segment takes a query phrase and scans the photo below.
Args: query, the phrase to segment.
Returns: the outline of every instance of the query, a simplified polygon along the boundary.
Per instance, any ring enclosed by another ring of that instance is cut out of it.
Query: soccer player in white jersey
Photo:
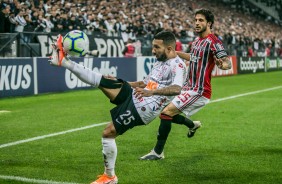
[[[171,129],[171,122],[188,126],[188,138],[193,137],[197,129],[201,127],[201,121],[193,121],[188,119],[206,105],[210,100],[212,91],[211,84],[211,74],[214,67],[216,65],[223,70],[231,69],[231,62],[221,42],[211,31],[214,20],[214,15],[209,9],[198,9],[194,15],[194,20],[195,32],[198,33],[198,37],[193,41],[190,53],[177,52],[179,56],[188,61],[190,61],[189,63],[188,76],[180,95],[176,96],[173,100],[162,112],[160,116],[161,122],[159,128],[157,139],[157,142],[153,150],[139,159],[144,160],[156,160],[165,158],[163,152],[165,144]],[[180,113],[184,113],[186,117],[179,115]]]
[[[53,54],[50,60],[50,63],[57,66],[62,66],[68,69],[84,82],[97,87],[110,99],[111,102],[117,106],[110,111],[112,120],[103,131],[102,140],[104,163],[105,169],[103,174],[98,177],[98,179],[91,184],[103,184],[107,183],[116,184],[118,181],[115,171],[115,165],[117,154],[117,148],[115,138],[133,127],[150,123],[155,117],[159,115],[163,108],[172,100],[174,96],[180,94],[181,89],[186,78],[186,66],[182,59],[178,57],[175,50],[176,40],[174,34],[170,32],[164,31],[154,35],[152,53],[156,56],[157,61],[150,73],[144,81],[133,82],[129,82],[119,79],[115,79],[103,76],[99,73],[93,71],[68,59],[64,54],[62,44],[62,36],[59,35],[56,45],[53,45]]]

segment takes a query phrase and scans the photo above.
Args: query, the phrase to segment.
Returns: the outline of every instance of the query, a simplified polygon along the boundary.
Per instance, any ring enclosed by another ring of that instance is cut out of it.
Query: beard
[[[158,61],[166,61],[167,59],[167,57],[165,53],[162,54],[158,57],[157,58]]]
[[[200,34],[206,31],[207,30],[207,26],[203,26],[199,31],[196,32],[199,34]]]

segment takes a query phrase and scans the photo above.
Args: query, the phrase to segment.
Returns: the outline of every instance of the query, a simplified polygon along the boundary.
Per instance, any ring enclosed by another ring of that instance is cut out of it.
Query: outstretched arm
[[[181,58],[187,60],[185,61],[190,61],[190,53],[180,52],[181,51],[176,51],[177,55]]]
[[[159,95],[168,96],[172,96],[180,94],[181,90],[182,87],[178,85],[173,85],[163,88],[152,90],[150,91],[152,91],[152,95]]]
[[[219,69],[226,70],[231,69],[231,62],[228,56],[222,57],[223,58],[218,58],[215,56],[214,55],[215,62]]]

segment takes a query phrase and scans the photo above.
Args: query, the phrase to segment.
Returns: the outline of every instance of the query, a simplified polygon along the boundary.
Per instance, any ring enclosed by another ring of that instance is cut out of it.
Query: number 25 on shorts
[[[183,102],[181,103],[186,103],[184,102],[188,101],[189,97],[190,97],[189,93],[184,93],[178,96],[178,98]]]

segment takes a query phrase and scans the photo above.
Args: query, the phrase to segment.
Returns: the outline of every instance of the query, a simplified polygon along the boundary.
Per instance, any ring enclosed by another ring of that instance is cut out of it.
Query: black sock
[[[169,119],[161,119],[161,121],[158,132],[157,141],[156,145],[154,149],[154,150],[157,154],[161,154],[163,152],[165,144],[171,129],[171,120]]]
[[[189,119],[181,115],[175,115],[174,117],[173,115],[172,122],[178,124],[182,124],[188,127],[189,128],[193,128],[195,126],[192,120]]]

